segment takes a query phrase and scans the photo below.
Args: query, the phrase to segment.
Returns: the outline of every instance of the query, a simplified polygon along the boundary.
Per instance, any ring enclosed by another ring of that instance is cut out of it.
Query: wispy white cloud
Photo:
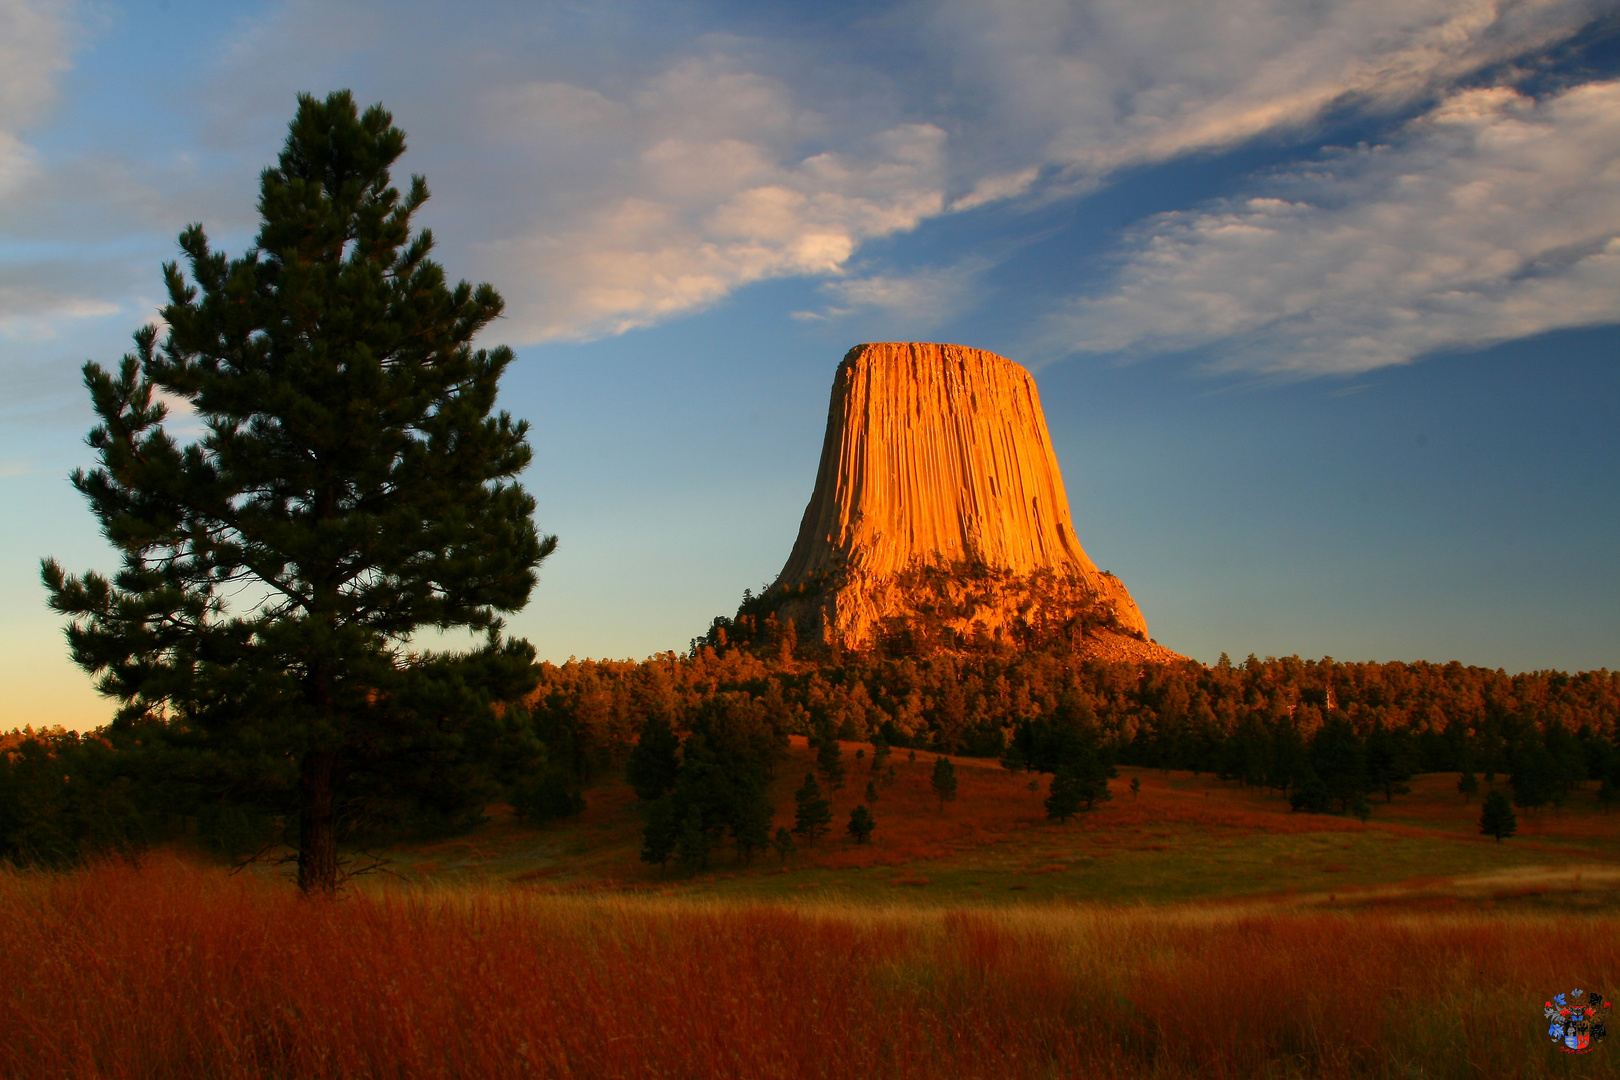
[[[739,47],[681,61],[615,94],[554,81],[496,88],[491,116],[510,137],[527,137],[594,165],[570,178],[576,185],[538,200],[533,224],[478,244],[474,263],[502,281],[517,281],[508,328],[522,340],[591,337],[648,325],[711,304],[744,284],[782,275],[842,275],[865,241],[909,230],[928,218],[1022,196],[1042,185],[1070,193],[1096,185],[1121,168],[1237,144],[1282,129],[1297,129],[1350,100],[1389,106],[1429,93],[1488,65],[1569,36],[1599,8],[1587,0],[1363,0],[1315,5],[1273,0],[1187,5],[1176,0],[948,2],[924,6],[920,24],[934,54],[953,58],[950,80],[963,111],[877,129],[850,115],[848,102],[820,99],[810,108],[805,90],[736,59],[762,50]],[[832,314],[856,304],[859,278],[831,283]],[[940,289],[944,280],[926,273],[878,279]],[[822,149],[801,157],[806,142]]]
[[[351,35],[390,35],[387,55],[415,55],[409,78],[369,68],[361,84],[377,86],[426,153],[411,159],[453,203],[460,246],[446,250],[456,269],[500,283],[510,305],[502,334],[518,342],[591,338],[647,326],[712,304],[749,283],[788,275],[843,277],[863,245],[940,216],[1038,192],[1077,192],[1126,167],[1219,147],[1308,123],[1344,101],[1403,102],[1495,62],[1568,36],[1600,6],[1592,0],[1346,0],[1305,6],[1290,0],[1237,0],[1189,6],[1180,0],[938,0],[908,5],[873,30],[907,39],[912,60],[900,70],[863,70],[844,85],[825,69],[857,62],[828,51],[840,43],[771,36],[769,20],[756,20],[750,39],[683,28],[654,45],[641,36],[587,64],[599,26],[561,30],[519,7],[491,17],[504,31],[451,29],[426,18],[370,19],[357,4],[339,21],[303,19],[301,3],[256,23],[227,55],[220,85],[235,71],[252,72],[255,100],[269,93],[261,74],[347,69]],[[258,122],[228,103],[216,107],[231,131]],[[640,10],[634,3],[610,6],[620,21]]]
[[[1040,167],[1032,165],[1012,172],[993,174],[977,180],[969,192],[952,200],[947,209],[953,213],[968,211],[985,205],[1021,196],[1034,186],[1040,175]]]
[[[890,332],[916,332],[930,329],[972,308],[975,284],[989,263],[979,259],[969,259],[953,266],[921,269],[906,273],[878,273],[858,274],[824,283],[819,289],[831,302],[824,309],[794,312],[792,317],[806,321],[828,321],[868,312],[880,312]]]
[[[115,315],[130,308],[115,298],[127,293],[132,283],[126,266],[105,260],[77,260],[60,257],[0,261],[0,340],[23,341],[43,341],[59,337],[71,324]]]
[[[1274,181],[1265,195],[1152,219],[1131,239],[1111,291],[1078,304],[1059,322],[1060,341],[1082,351],[1143,353],[1211,346],[1221,367],[1263,372],[1354,372],[1404,362],[1431,351],[1477,346],[1564,327],[1613,322],[1620,313],[1620,81],[1585,84],[1539,102],[1504,87],[1456,93],[1385,145],[1349,151]]]
[[[0,286],[0,337],[11,339],[41,340],[56,337],[62,321],[105,317],[116,314],[121,310],[119,305],[104,300],[68,295],[54,295],[37,290],[11,290]]]
[[[707,306],[747,283],[788,275],[838,275],[864,241],[910,229],[942,210],[945,190],[944,131],[929,123],[897,124],[829,149],[805,154],[802,144],[827,126],[823,117],[797,103],[791,89],[774,79],[739,69],[723,58],[684,61],[617,98],[569,85],[541,84],[504,90],[499,112],[507,129],[541,131],[566,145],[595,141],[591,156],[614,161],[585,188],[536,198],[544,212],[517,226],[513,235],[483,241],[472,248],[472,262],[502,280],[526,280],[531,286],[510,296],[508,330],[523,340],[569,339],[621,332]]]
[[[66,328],[115,314],[121,309],[109,295],[118,273],[101,258],[46,257],[35,250],[11,248],[20,226],[26,229],[40,207],[39,192],[50,185],[50,168],[29,141],[56,95],[60,77],[68,68],[75,37],[75,5],[55,0],[0,0],[0,343],[13,346],[0,355],[0,371],[6,386],[6,407],[34,407],[62,382],[63,364],[44,364],[20,354],[35,351],[38,343],[60,339]],[[7,475],[17,475],[16,463],[9,463]]]
[[[140,162],[113,152],[100,161],[36,161],[14,134],[40,107],[67,58],[68,9],[38,0],[0,0],[0,188],[11,175],[15,197],[0,207],[0,234],[163,233],[200,218],[216,233],[241,229],[251,216],[252,174],[279,142],[294,90],[350,85],[364,101],[385,100],[414,140],[405,167],[427,173],[438,195],[427,214],[447,241],[441,253],[453,273],[496,281],[509,301],[501,336],[515,343],[585,339],[647,326],[712,305],[746,284],[784,276],[829,277],[833,309],[859,304],[860,281],[929,283],[931,270],[866,278],[852,270],[864,245],[935,218],[1025,196],[1075,196],[1124,169],[1301,128],[1346,102],[1385,107],[1435,94],[1485,67],[1566,38],[1605,7],[1603,0],[1262,0],[906,0],[863,21],[863,33],[894,36],[904,60],[887,68],[836,35],[803,35],[782,20],[754,19],[745,38],[691,6],[654,9],[636,0],[557,8],[493,4],[473,23],[426,6],[292,0],[237,24],[234,39],[210,43],[214,68],[182,94],[200,153]],[[85,302],[124,303],[127,292],[84,293]]]
[[[0,196],[6,195],[35,171],[35,156],[22,139],[22,130],[54,96],[56,76],[68,65],[67,4],[50,0],[0,0]]]
[[[1307,126],[1335,107],[1352,104],[1386,107],[1412,101],[1487,67],[1548,46],[1567,37],[1612,6],[1597,0],[1339,0],[1306,4],[1293,0],[1230,0],[1208,3],[1161,0],[948,0],[928,7],[927,30],[940,51],[952,58],[954,77],[983,120],[963,135],[984,158],[1011,161],[1012,171],[1043,163],[1064,168],[1072,180],[1086,185],[1123,167],[1173,159],[1189,153],[1230,147],[1260,136]]]

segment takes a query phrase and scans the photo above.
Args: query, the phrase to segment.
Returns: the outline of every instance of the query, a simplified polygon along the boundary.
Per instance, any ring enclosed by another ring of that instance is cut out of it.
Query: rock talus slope
[[[949,344],[879,343],[858,345],[845,356],[835,376],[817,482],[788,562],[765,596],[779,619],[792,619],[800,636],[848,647],[865,647],[883,627],[924,616],[960,635],[1021,633],[1082,618],[1146,642],[1146,624],[1123,585],[1088,559],[1076,533],[1034,381],[1022,367],[993,353]]]

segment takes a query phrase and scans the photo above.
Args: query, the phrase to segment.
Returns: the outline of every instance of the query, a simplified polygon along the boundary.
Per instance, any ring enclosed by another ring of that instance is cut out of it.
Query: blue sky
[[[1620,12],[1589,0],[1210,0],[970,0],[882,4],[472,3],[119,4],[0,0],[0,725],[101,723],[111,711],[71,664],[37,578],[44,554],[80,570],[114,565],[66,474],[91,459],[82,439],[93,421],[76,369],[87,359],[114,363],[160,299],[160,267],[191,220],[234,254],[253,236],[257,174],[277,153],[298,92],[350,88],[362,102],[382,101],[411,139],[402,171],[425,173],[435,194],[422,216],[451,275],[495,283],[509,307],[486,341],[517,348],[502,404],[533,423],[539,525],[562,538],[529,608],[510,622],[547,657],[637,657],[678,648],[781,569],[812,486],[832,373],[847,347],[868,340],[941,340],[996,350],[1036,372],[1082,542],[1133,591],[1157,640],[1207,662],[1226,653],[1463,661],[1511,669],[1620,667]]]

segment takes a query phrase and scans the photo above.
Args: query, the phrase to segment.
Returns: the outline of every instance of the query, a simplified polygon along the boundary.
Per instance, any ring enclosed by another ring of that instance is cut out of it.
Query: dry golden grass
[[[507,887],[382,889],[328,903],[302,900],[282,882],[202,868],[162,854],[139,865],[108,863],[68,875],[0,874],[7,929],[0,946],[0,1076],[97,1078],[630,1077],[1466,1077],[1615,1076],[1614,1046],[1577,1060],[1557,1053],[1543,1033],[1539,1003],[1557,989],[1620,986],[1620,918],[1490,914],[1278,913],[1241,905],[1128,909],[1047,905],[974,912],[871,905],[787,905],[539,895]]]

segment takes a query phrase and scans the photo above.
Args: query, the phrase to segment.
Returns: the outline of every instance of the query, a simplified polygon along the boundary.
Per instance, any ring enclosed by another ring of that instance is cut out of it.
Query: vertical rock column
[[[1112,613],[1121,629],[1145,635],[1145,622],[1121,583],[1099,571],[1085,553],[1071,521],[1068,503],[1033,379],[1022,367],[993,353],[952,345],[910,343],[858,345],[846,355],[835,376],[817,481],[790,557],[768,595],[782,598],[780,613],[799,622],[801,631],[854,648],[867,644],[877,621],[906,613],[908,598],[895,590],[895,577],[911,569],[980,567],[1019,579],[1046,574],[1078,590]],[[985,610],[976,617],[989,629],[1006,620],[1014,612]]]

